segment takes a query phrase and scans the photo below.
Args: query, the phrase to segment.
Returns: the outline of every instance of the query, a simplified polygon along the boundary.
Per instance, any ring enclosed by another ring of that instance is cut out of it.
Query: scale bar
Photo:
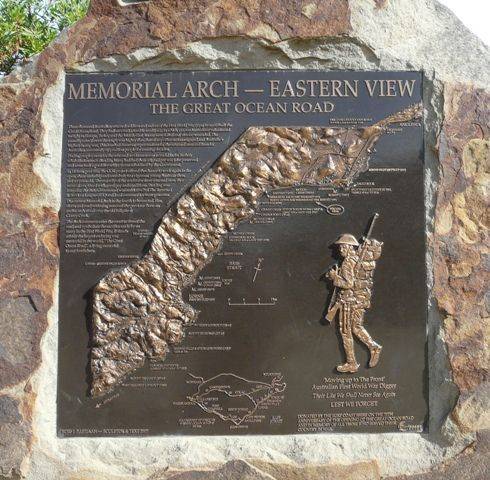
[[[245,303],[241,302],[243,303],[228,303],[229,306],[273,306],[276,304],[274,303]]]

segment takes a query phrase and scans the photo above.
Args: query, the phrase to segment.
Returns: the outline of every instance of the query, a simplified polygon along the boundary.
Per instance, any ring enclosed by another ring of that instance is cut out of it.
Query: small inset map
[[[199,385],[196,393],[187,398],[208,413],[214,414],[225,421],[229,421],[238,426],[246,419],[255,413],[259,405],[263,404],[273,395],[284,391],[286,387],[286,383],[282,381],[282,377],[278,376],[274,377],[271,383],[249,380],[232,373],[222,373],[206,380],[201,377],[197,377],[191,374],[192,377],[201,381]]]

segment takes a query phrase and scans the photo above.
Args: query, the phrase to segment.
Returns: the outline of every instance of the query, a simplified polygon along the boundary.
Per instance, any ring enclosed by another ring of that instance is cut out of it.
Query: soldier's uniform
[[[359,245],[355,237],[349,234],[343,234],[335,244],[342,245],[351,245],[338,270],[333,270],[330,276],[335,287],[340,290],[335,303],[330,310],[339,312],[339,326],[346,357],[346,363],[337,367],[337,371],[353,373],[360,367],[355,358],[353,334],[370,349],[370,359],[369,366],[374,367],[378,362],[382,347],[374,341],[363,325],[365,311],[370,307],[373,282],[372,278],[376,264],[375,260],[380,256],[382,243],[375,240],[365,240],[359,251],[354,249]]]

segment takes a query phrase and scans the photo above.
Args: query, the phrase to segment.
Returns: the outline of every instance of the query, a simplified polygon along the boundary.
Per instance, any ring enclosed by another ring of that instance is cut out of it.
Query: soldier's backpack
[[[361,245],[358,251],[359,260],[356,266],[353,292],[358,306],[365,309],[369,308],[373,289],[373,276],[376,265],[376,261],[381,256],[383,243],[373,239],[365,239]]]

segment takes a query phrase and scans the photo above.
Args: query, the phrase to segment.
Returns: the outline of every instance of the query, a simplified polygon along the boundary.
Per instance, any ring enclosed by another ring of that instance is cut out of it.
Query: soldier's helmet
[[[358,247],[359,245],[358,241],[357,240],[353,235],[349,234],[342,234],[335,243],[336,244],[343,244],[350,245]]]

